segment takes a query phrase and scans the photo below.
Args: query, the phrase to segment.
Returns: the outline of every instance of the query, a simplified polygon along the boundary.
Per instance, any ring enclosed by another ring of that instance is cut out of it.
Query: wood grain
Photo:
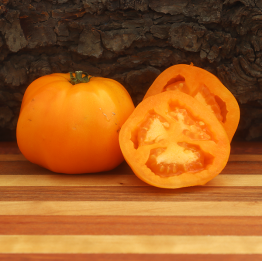
[[[258,154],[262,155],[262,142],[247,142],[237,141],[233,141],[231,144],[231,153],[232,155],[237,154]]]
[[[224,254],[262,254],[262,236],[173,236],[167,235],[163,236],[157,235],[150,236],[146,235],[72,235],[51,235],[2,235],[0,238],[0,253],[53,253],[86,254],[90,253],[97,254],[123,253],[136,254],[179,254],[182,249],[184,254],[215,254],[219,253]]]
[[[233,155],[231,154],[228,161],[261,161],[261,155],[259,154],[235,154]],[[0,153],[0,161],[27,161],[27,160],[22,154],[17,152],[16,154],[6,154]],[[1,153],[1,148],[0,151]]]
[[[242,186],[237,187],[231,186],[224,187],[215,185],[215,187],[211,186],[206,186],[187,188],[182,188],[175,190],[164,189],[147,186],[146,187],[140,186],[72,186],[68,187],[64,186],[38,186],[19,187],[1,186],[0,189],[0,201],[64,201],[68,202],[79,201],[105,201],[109,202],[116,201],[155,202],[185,202],[193,200],[196,201],[233,201],[244,202],[248,200],[253,202],[262,201],[261,186],[249,186],[248,189]]]
[[[1,162],[16,161],[27,161],[27,160],[22,154],[18,153],[16,154],[0,154],[0,160]]]
[[[102,215],[106,216],[110,215],[127,216],[131,215],[140,216],[245,216],[248,214],[251,216],[262,216],[262,201],[240,201],[231,202],[227,201],[223,202],[217,201],[207,201],[203,202],[191,200],[192,201],[174,202],[138,201],[0,201],[0,215],[46,215],[50,216],[57,215],[95,215],[93,216]]]
[[[262,156],[258,154],[231,154],[228,161],[230,162],[234,161],[247,162],[247,161],[249,162],[253,162],[253,161],[255,162],[260,161],[262,160],[261,158]]]
[[[258,254],[181,254],[183,253],[177,254],[118,254],[120,253],[112,254],[45,254],[41,253],[35,254],[0,254],[0,260],[7,261],[27,261],[31,260],[36,261],[262,261],[262,255]]]
[[[262,216],[172,216],[114,216],[110,215],[106,216],[54,216],[26,215],[8,215],[6,216],[0,216],[0,235],[190,235],[223,235],[256,236],[262,236],[262,231],[261,222]]]
[[[230,158],[224,170],[219,175],[204,186],[191,187],[172,190],[153,187],[139,180],[125,162],[112,171],[94,174],[72,175],[57,174],[29,162],[21,154],[15,143],[0,143],[0,260],[12,261],[17,260],[124,260],[217,260],[262,260],[262,143],[233,143]]]
[[[227,163],[226,167],[222,170],[221,174],[256,174],[261,175],[262,166],[262,162],[260,161],[251,161],[253,162],[245,161],[231,161]]]
[[[33,164],[28,161],[0,161],[0,175],[24,175],[22,174],[31,175],[41,175],[54,174],[54,173],[46,169],[35,164]],[[251,174],[261,174],[262,166],[262,161],[229,161],[224,169],[222,170],[221,174],[249,174],[252,169]],[[130,168],[125,161],[112,171],[102,172],[96,175],[105,174],[109,175],[114,174],[126,175],[124,174],[133,174],[131,168]]]
[[[34,186],[43,187],[58,187],[56,186],[65,187],[82,187],[86,186],[93,187],[97,186],[98,187],[120,187],[128,186],[133,187],[152,187],[139,179],[133,174],[109,174],[97,174],[75,175],[69,175],[49,174],[46,175],[0,175],[0,185],[4,187],[36,187]],[[246,186],[251,187],[258,186],[262,186],[262,176],[258,175],[248,174],[219,174],[219,175],[202,187],[210,187],[208,186],[217,187],[241,187]],[[196,188],[203,188],[201,187],[193,187],[195,188],[182,189],[178,189],[174,192],[178,192],[182,190],[190,190],[195,191]],[[152,188],[152,190],[157,190],[156,188]],[[115,188],[111,188],[112,192]],[[169,191],[164,189],[161,191]]]
[[[16,142],[15,141],[11,142],[5,142],[1,141],[0,144],[0,154],[21,154],[21,153],[18,147]]]

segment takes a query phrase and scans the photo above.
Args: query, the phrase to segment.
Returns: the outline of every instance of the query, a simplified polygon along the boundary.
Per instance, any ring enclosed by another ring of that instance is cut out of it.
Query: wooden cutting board
[[[153,187],[144,183],[137,178],[125,162],[114,170],[98,174],[70,175],[56,174],[29,162],[21,155],[15,143],[1,143],[0,144],[0,260],[262,260],[262,143],[233,143],[229,162],[221,174],[204,186],[172,190]]]

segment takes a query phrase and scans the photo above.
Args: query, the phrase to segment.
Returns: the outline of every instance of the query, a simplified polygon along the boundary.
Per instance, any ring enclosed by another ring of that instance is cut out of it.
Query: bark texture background
[[[256,0],[180,0],[176,1],[166,0],[0,0],[0,140],[15,140],[15,130],[19,111],[24,91],[33,80],[43,75],[55,72],[67,72],[77,70],[87,71],[90,75],[109,77],[118,80],[127,88],[133,99],[135,104],[139,103],[148,88],[161,71],[174,64],[183,63],[190,63],[208,70],[217,75],[220,79],[236,97],[241,107],[241,120],[235,139],[258,140],[262,138],[262,1]]]

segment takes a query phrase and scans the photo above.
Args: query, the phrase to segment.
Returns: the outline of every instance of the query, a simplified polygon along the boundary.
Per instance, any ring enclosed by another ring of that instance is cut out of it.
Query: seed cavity
[[[168,147],[164,148],[165,147],[151,149],[149,157],[145,165],[154,173],[159,176],[164,177],[177,176],[182,174],[186,172],[198,172],[206,168],[208,164],[209,164],[213,161],[213,157],[209,153],[205,153],[199,146],[193,145],[183,142],[179,143],[171,143]]]
[[[168,138],[167,130],[170,126],[170,125],[166,120],[166,119],[159,115],[154,112],[150,112],[145,119],[142,124],[138,127],[137,134],[138,146],[148,145],[150,144],[157,143]]]

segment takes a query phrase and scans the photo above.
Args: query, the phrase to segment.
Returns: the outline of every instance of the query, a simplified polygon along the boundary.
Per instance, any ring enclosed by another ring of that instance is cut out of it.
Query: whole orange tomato
[[[119,144],[119,132],[121,127],[125,121],[134,110],[134,105],[130,96],[126,89],[119,83],[112,79],[97,77],[91,77],[80,71],[66,74],[57,73],[40,77],[30,84],[24,95],[17,125],[17,142],[20,150],[25,157],[30,161],[46,168],[54,172],[72,174],[87,173],[104,171],[113,169],[121,163],[124,159]]]

